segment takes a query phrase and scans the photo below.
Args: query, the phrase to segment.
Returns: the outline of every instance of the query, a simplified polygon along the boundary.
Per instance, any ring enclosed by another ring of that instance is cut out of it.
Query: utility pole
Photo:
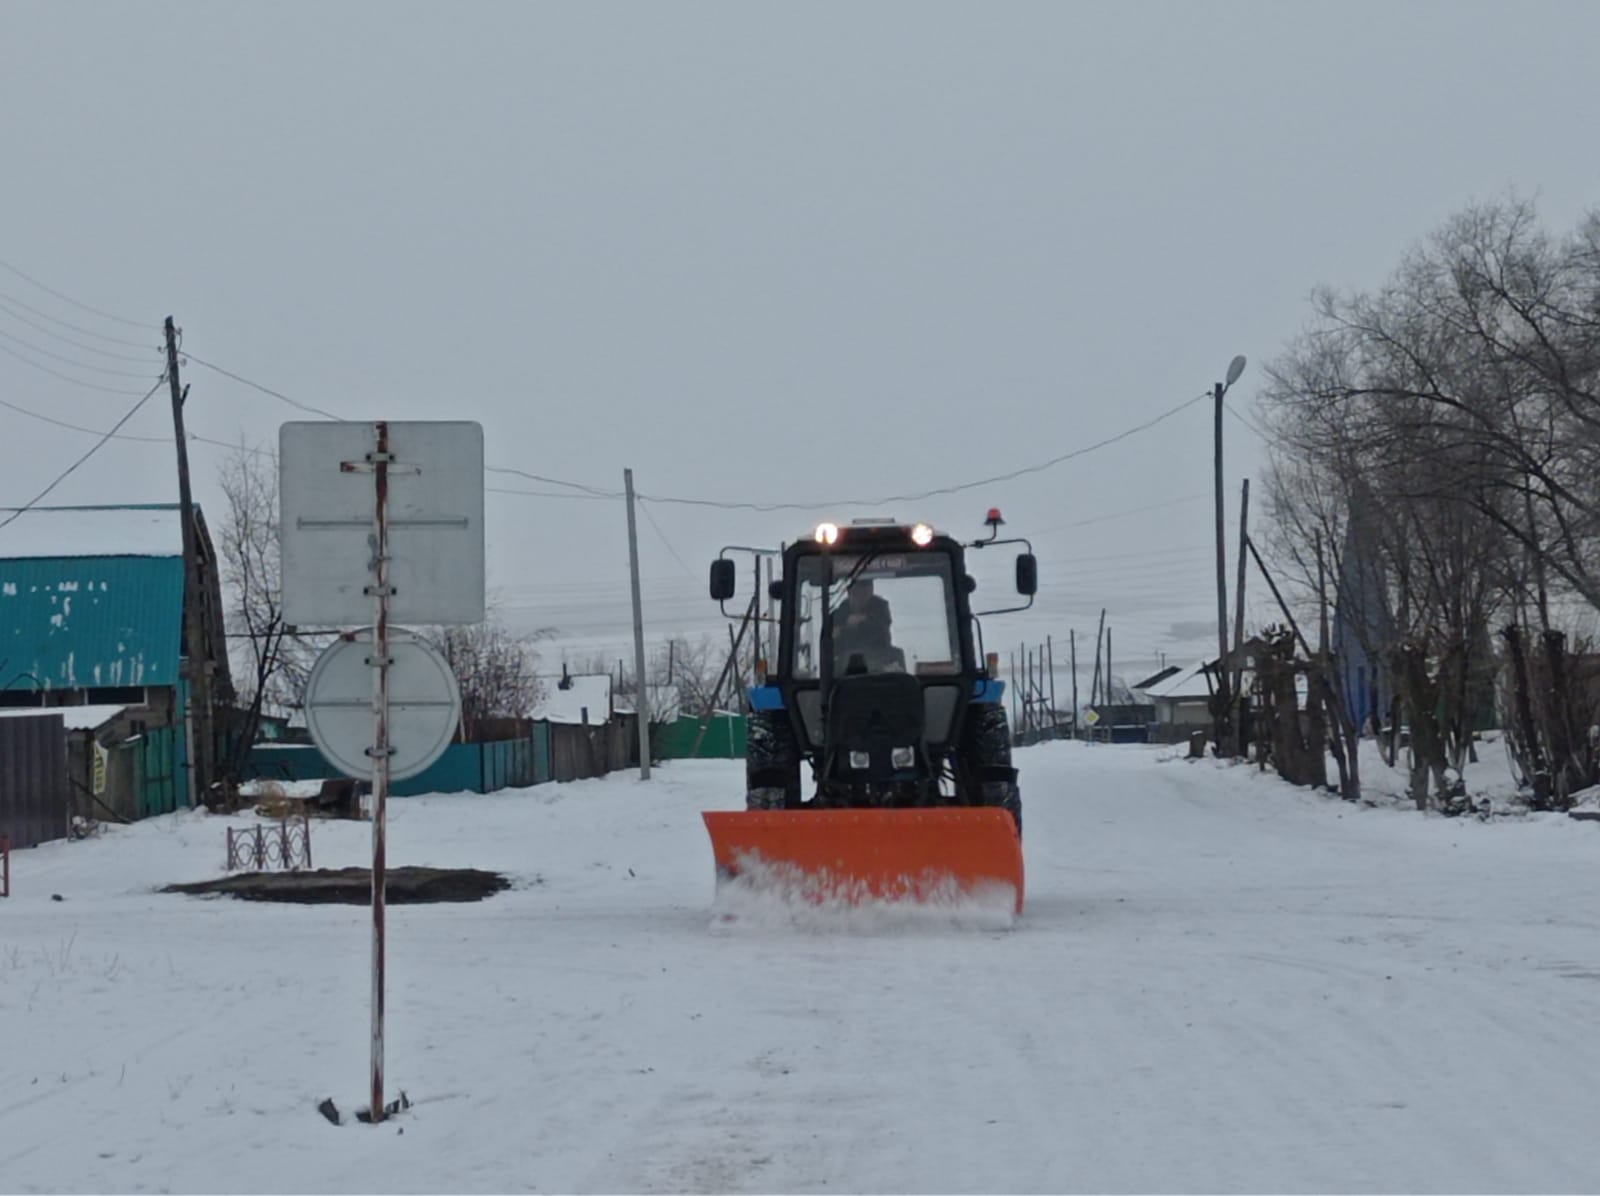
[[[1095,662],[1091,688],[1091,706],[1097,705],[1100,701],[1101,656],[1104,634],[1105,608],[1102,609],[1097,630]]]
[[[1049,701],[1051,713],[1052,739],[1057,737],[1059,728],[1059,712],[1056,704],[1055,681],[1055,673],[1053,661],[1053,637],[1047,635],[1046,648],[1046,658],[1048,662],[1049,692]]]
[[[1214,406],[1215,538],[1218,633],[1219,654],[1218,660],[1217,691],[1215,695],[1214,734],[1217,755],[1223,755],[1228,723],[1227,712],[1231,701],[1226,668],[1227,641],[1223,468],[1223,419],[1225,386],[1219,381],[1214,387]]]
[[[1036,698],[1037,688],[1034,673],[1034,656],[1031,648],[1024,648],[1026,663],[1028,694],[1025,700],[1028,704],[1027,708],[1031,713],[1024,715],[1029,730],[1037,730],[1037,702]]]
[[[1111,705],[1115,704],[1116,698],[1113,687],[1112,670],[1112,629],[1106,628],[1106,673],[1105,678],[1106,704]]]
[[[777,599],[772,596],[772,585],[774,573],[773,557],[768,556],[765,562],[767,605],[769,620],[767,632],[766,656],[769,670],[776,668],[777,646]]]
[[[645,676],[645,652],[643,632],[641,590],[636,528],[635,499],[632,469],[625,467],[624,474],[631,581],[631,588],[636,677],[636,712],[640,761],[640,780],[648,780],[650,776],[649,700]]]
[[[1245,542],[1248,532],[1249,480],[1245,478],[1242,486],[1239,547],[1236,580],[1234,635],[1234,658],[1230,678],[1230,690],[1235,702],[1234,728],[1238,735],[1237,755],[1244,756],[1247,752],[1243,731],[1244,697],[1242,693],[1243,655],[1243,627],[1246,581],[1246,555]]]
[[[1214,475],[1218,646],[1217,691],[1215,695],[1214,729],[1215,749],[1219,756],[1223,753],[1231,701],[1226,667],[1227,651],[1226,573],[1223,480],[1223,416],[1225,394],[1246,367],[1243,355],[1232,358],[1224,381],[1214,384]]]
[[[1078,737],[1078,682],[1076,666],[1076,648],[1075,629],[1069,629],[1069,642],[1070,664],[1072,683],[1072,712],[1071,721],[1072,737],[1075,741]]]
[[[212,784],[215,749],[210,648],[201,612],[205,592],[200,563],[192,495],[183,412],[188,387],[180,385],[176,327],[170,314],[164,324],[176,448],[184,573],[184,608],[182,621],[188,691],[185,705],[189,804],[192,809]]]

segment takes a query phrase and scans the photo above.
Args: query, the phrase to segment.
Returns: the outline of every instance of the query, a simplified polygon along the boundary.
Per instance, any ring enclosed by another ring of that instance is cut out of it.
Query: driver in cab
[[[851,583],[846,603],[836,616],[833,632],[836,663],[841,672],[848,672],[852,656],[860,655],[869,671],[876,672],[894,668],[897,658],[902,659],[891,643],[891,614],[888,602],[874,593],[871,580],[859,579]]]

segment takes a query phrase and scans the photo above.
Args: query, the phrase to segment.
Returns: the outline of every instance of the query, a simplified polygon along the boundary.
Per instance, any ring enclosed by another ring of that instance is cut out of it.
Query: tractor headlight
[[[897,769],[908,769],[913,767],[915,763],[914,751],[911,746],[893,748],[891,754],[891,762],[893,767]]]
[[[933,529],[927,524],[919,523],[914,526],[911,532],[911,538],[914,544],[920,547],[925,547],[931,543],[934,535]]]
[[[870,757],[869,752],[853,750],[849,754],[850,767],[854,770],[864,771],[870,768]]]
[[[826,545],[832,545],[836,543],[839,537],[839,528],[835,523],[825,522],[818,525],[814,533],[816,542]]]

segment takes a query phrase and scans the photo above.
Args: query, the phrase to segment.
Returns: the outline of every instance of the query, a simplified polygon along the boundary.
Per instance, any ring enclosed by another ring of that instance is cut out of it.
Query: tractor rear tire
[[[747,810],[780,810],[797,807],[800,803],[800,754],[788,712],[781,710],[760,710],[751,712],[747,721]]]
[[[964,779],[963,788],[966,804],[1002,808],[1011,814],[1020,836],[1022,829],[1022,814],[1020,792],[1012,765],[1011,744],[1008,721],[1004,707],[998,704],[975,704],[969,708],[960,743],[960,774]]]

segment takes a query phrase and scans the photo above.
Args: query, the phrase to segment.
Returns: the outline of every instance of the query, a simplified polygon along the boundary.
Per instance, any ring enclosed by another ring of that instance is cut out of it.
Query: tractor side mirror
[[[1023,553],[1016,559],[1016,588],[1018,593],[1025,596],[1033,596],[1037,590],[1037,564],[1035,556],[1031,553]]]
[[[712,562],[710,570],[710,595],[712,599],[721,602],[734,596],[736,585],[736,566],[734,561],[727,559],[719,559]]]
[[[768,587],[769,598],[775,602],[782,600],[782,581],[776,578]]]

